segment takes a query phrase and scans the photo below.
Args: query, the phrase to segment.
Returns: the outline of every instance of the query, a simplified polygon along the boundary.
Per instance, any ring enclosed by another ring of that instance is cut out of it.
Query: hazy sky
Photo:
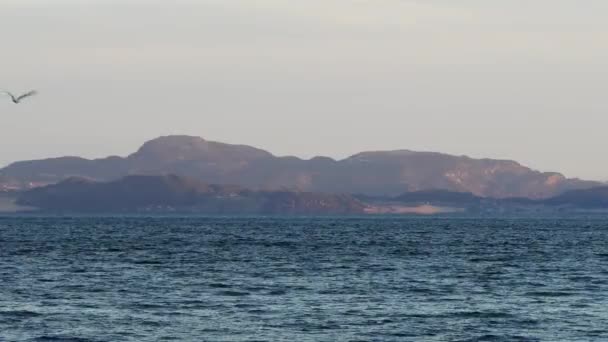
[[[0,165],[23,159],[67,155],[93,157],[130,154],[144,141],[167,133],[197,135],[211,140],[254,145],[280,155],[311,157],[318,153],[338,158],[364,150],[398,149],[429,150],[480,157],[515,159],[541,171],[557,170],[569,176],[608,180],[608,1],[602,0],[409,0],[275,0],[123,1],[0,0],[0,88],[19,91],[37,88],[40,94],[19,106],[0,100]]]

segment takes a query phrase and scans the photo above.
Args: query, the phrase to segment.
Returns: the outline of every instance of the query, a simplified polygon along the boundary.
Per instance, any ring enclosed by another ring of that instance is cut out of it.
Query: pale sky
[[[294,155],[305,158],[320,154],[340,158],[365,150],[405,149],[435,151],[478,157],[513,159],[541,171],[559,171],[571,177],[608,180],[608,1],[600,0],[262,0],[136,1],[82,0],[0,0],[0,87],[17,92],[35,88],[41,94],[15,106],[6,98],[0,99],[0,165],[18,160],[67,155],[90,157],[127,155],[148,139],[170,134],[198,135],[210,140],[253,145],[279,155]]]

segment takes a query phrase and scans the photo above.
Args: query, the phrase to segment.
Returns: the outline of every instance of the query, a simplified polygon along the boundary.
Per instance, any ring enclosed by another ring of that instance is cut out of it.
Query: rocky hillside
[[[27,184],[45,184],[57,182],[74,176],[106,181],[134,174],[158,175],[163,174],[177,174],[193,178],[207,183],[224,184],[235,184],[254,189],[285,189],[316,192],[363,194],[381,196],[394,196],[406,192],[437,189],[462,192],[469,192],[478,196],[503,198],[510,197],[547,198],[569,190],[591,188],[599,183],[566,178],[558,173],[545,173],[532,170],[513,161],[471,158],[430,152],[396,151],[363,152],[342,160],[321,157],[305,160],[294,157],[277,157],[266,151],[249,146],[218,143],[191,136],[166,136],[147,142],[136,152],[126,157],[113,157],[91,160],[75,157],[70,157],[18,162],[1,169],[0,176]]]
[[[44,211],[85,213],[96,212],[108,213],[133,212],[152,212],[156,213],[171,212],[217,214],[268,214],[291,215],[326,215],[361,214],[365,206],[351,196],[301,192],[275,191],[252,191],[238,186],[212,185],[200,182],[196,180],[172,175],[166,176],[131,176],[108,182],[99,182],[81,178],[71,178],[57,184],[36,188],[23,193],[19,196],[17,204],[37,208]]]

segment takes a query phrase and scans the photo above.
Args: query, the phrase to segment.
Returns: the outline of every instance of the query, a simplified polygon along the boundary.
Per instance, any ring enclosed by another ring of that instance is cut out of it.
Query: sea
[[[7,217],[0,218],[0,341],[466,341],[608,341],[608,217],[531,218],[403,217],[140,217],[136,216],[58,217]]]

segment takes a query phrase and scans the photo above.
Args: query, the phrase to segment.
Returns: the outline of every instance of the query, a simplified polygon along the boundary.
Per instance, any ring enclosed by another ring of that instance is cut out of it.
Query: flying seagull
[[[38,93],[34,90],[33,90],[19,96],[15,96],[11,93],[7,91],[0,91],[0,94],[4,94],[10,96],[12,100],[13,103],[17,104],[21,102],[24,98],[37,94]]]

